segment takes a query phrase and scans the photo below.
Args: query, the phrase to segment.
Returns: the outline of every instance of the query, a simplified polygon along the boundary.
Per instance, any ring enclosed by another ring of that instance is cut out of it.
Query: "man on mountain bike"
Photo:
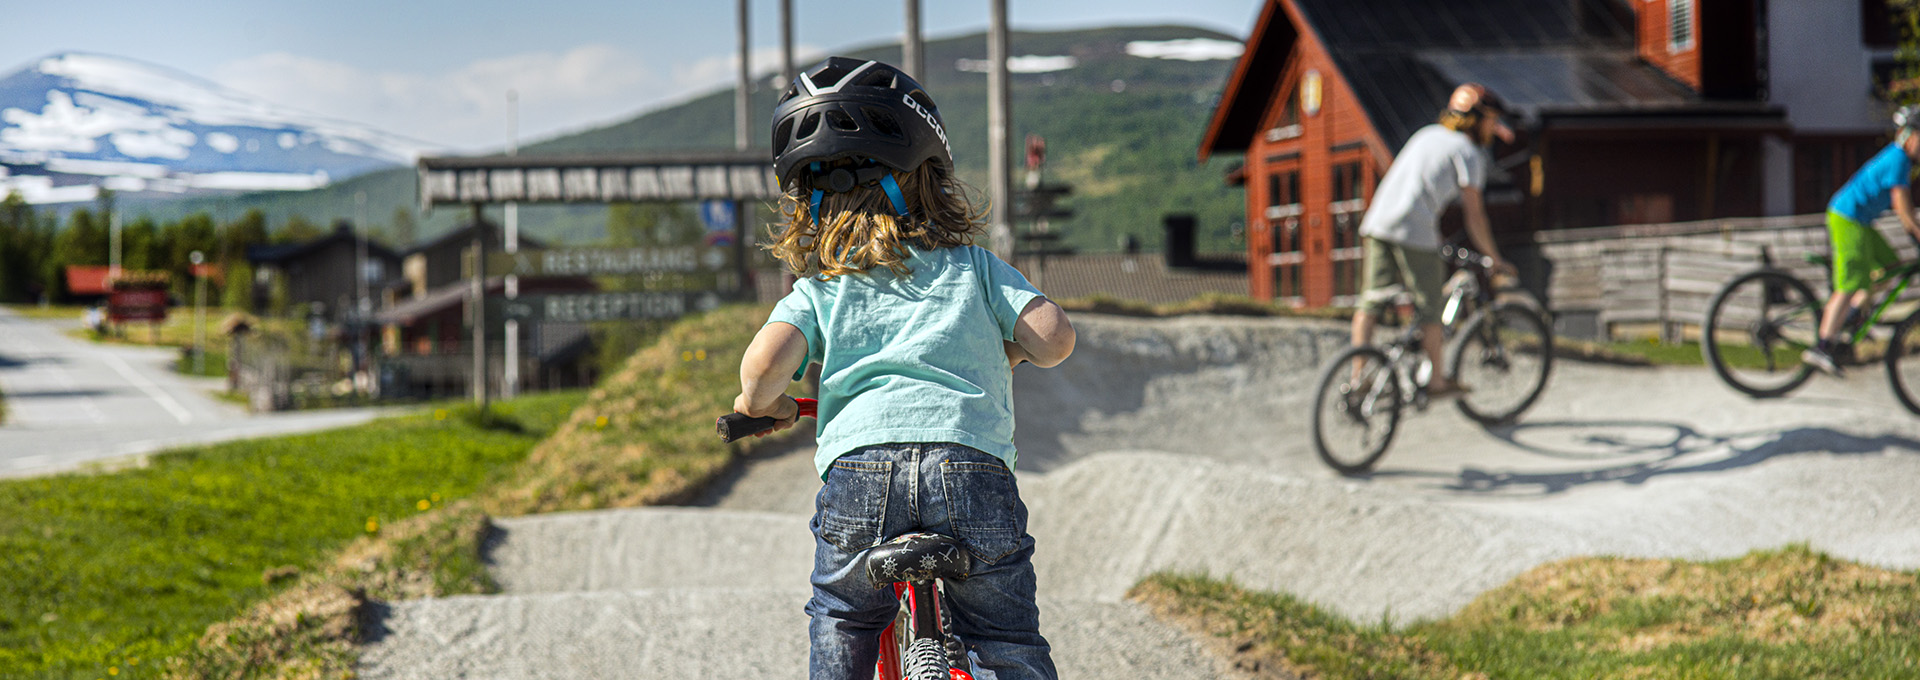
[[[1898,257],[1883,237],[1871,226],[1874,218],[1891,207],[1907,233],[1920,240],[1920,224],[1916,223],[1910,189],[1915,161],[1920,155],[1920,107],[1906,106],[1895,112],[1893,120],[1899,131],[1895,141],[1866,162],[1830,200],[1827,217],[1831,247],[1833,291],[1824,309],[1817,344],[1803,352],[1802,361],[1829,374],[1840,375],[1841,358],[1852,354],[1842,329],[1852,310],[1864,304],[1876,274],[1898,264]]]
[[[1456,87],[1438,121],[1421,129],[1411,136],[1379,183],[1358,232],[1365,238],[1364,278],[1367,285],[1352,321],[1352,340],[1355,345],[1369,345],[1379,310],[1390,302],[1397,285],[1410,289],[1420,319],[1423,349],[1434,368],[1427,386],[1429,397],[1447,396],[1459,391],[1440,371],[1443,336],[1439,323],[1447,268],[1439,253],[1439,219],[1446,208],[1458,198],[1465,213],[1467,232],[1475,248],[1492,259],[1492,271],[1509,274],[1512,268],[1501,259],[1491,235],[1482,193],[1490,166],[1485,148],[1495,139],[1511,142],[1514,133],[1500,120],[1506,111],[1500,99],[1480,84],[1468,83]]]

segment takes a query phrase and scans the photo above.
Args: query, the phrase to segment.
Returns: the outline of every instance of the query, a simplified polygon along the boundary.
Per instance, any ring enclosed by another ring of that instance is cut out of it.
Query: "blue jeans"
[[[972,556],[970,577],[946,584],[954,632],[985,668],[993,671],[999,680],[1057,679],[1048,643],[1039,633],[1032,557],[1034,541],[1027,533],[1027,511],[1019,496],[1012,473],[997,457],[956,443],[871,445],[848,453],[835,460],[819,493],[811,526],[816,542],[813,594],[805,609],[811,618],[810,677],[814,680],[871,679],[878,654],[878,634],[892,621],[898,604],[891,587],[875,588],[864,575],[863,552],[889,538],[916,531],[945,534],[959,539]]]

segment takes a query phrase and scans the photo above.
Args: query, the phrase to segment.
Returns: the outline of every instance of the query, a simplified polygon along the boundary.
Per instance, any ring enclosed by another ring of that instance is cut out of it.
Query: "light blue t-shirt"
[[[1828,206],[1829,210],[1851,219],[1858,224],[1868,225],[1891,206],[1891,192],[1893,188],[1909,186],[1914,163],[1897,143],[1883,149],[1862,166],[1834,196]]]
[[[1011,379],[1002,342],[1011,339],[1019,315],[1039,293],[1018,270],[976,245],[928,250],[910,249],[911,276],[901,279],[885,268],[823,280],[801,279],[770,315],[768,323],[785,322],[799,329],[806,337],[808,362],[821,364],[815,465],[822,478],[837,457],[863,446],[890,443],[939,442],[962,444],[999,457],[1012,469],[1016,459]]]

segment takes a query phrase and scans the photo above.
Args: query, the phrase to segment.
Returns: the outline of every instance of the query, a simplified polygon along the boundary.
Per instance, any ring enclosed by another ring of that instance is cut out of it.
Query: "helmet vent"
[[[839,110],[828,110],[825,114],[829,126],[836,130],[849,132],[858,131],[859,127],[850,115],[843,111]]]
[[[871,107],[861,107],[861,113],[868,123],[871,130],[880,135],[897,138],[904,138],[905,135],[896,118],[890,113],[882,109]]]
[[[857,86],[866,86],[888,88],[893,88],[895,72],[890,69],[878,68],[870,70],[857,81]]]
[[[830,62],[827,67],[809,77],[815,87],[829,88],[839,83],[852,71],[836,61]]]
[[[794,136],[794,139],[805,139],[811,137],[819,128],[821,117],[819,113],[808,113],[801,122],[798,130]]]
[[[932,100],[923,90],[915,89],[906,95],[911,98],[925,111],[932,112],[936,112],[937,108]]]
[[[792,140],[792,134],[794,126],[794,121],[790,118],[781,122],[774,132],[773,141],[773,152],[775,157],[784,152]]]

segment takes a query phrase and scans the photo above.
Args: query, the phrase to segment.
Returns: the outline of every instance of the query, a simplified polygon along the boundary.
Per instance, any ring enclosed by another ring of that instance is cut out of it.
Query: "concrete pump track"
[[[1043,624],[1063,677],[1210,678],[1234,674],[1203,642],[1153,618],[1123,593],[1149,572],[1179,570],[1231,577],[1250,588],[1288,592],[1363,621],[1439,618],[1537,564],[1581,554],[1718,559],[1799,541],[1847,559],[1898,569],[1920,568],[1920,420],[1898,406],[1878,369],[1862,368],[1845,379],[1819,377],[1789,398],[1758,403],[1736,394],[1703,369],[1621,367],[1558,361],[1544,396],[1516,425],[1488,430],[1443,404],[1409,417],[1375,475],[1349,480],[1324,469],[1312,451],[1307,421],[1317,371],[1345,343],[1342,325],[1315,321],[1203,317],[1147,320],[1079,315],[1079,351],[1060,368],[1017,370],[1019,484],[1031,510]],[[713,488],[699,507],[619,510],[504,519],[489,558],[503,594],[386,603],[363,657],[362,677],[615,678],[804,678],[806,673],[805,603],[812,545],[806,526],[816,489],[808,447],[756,459]]]

